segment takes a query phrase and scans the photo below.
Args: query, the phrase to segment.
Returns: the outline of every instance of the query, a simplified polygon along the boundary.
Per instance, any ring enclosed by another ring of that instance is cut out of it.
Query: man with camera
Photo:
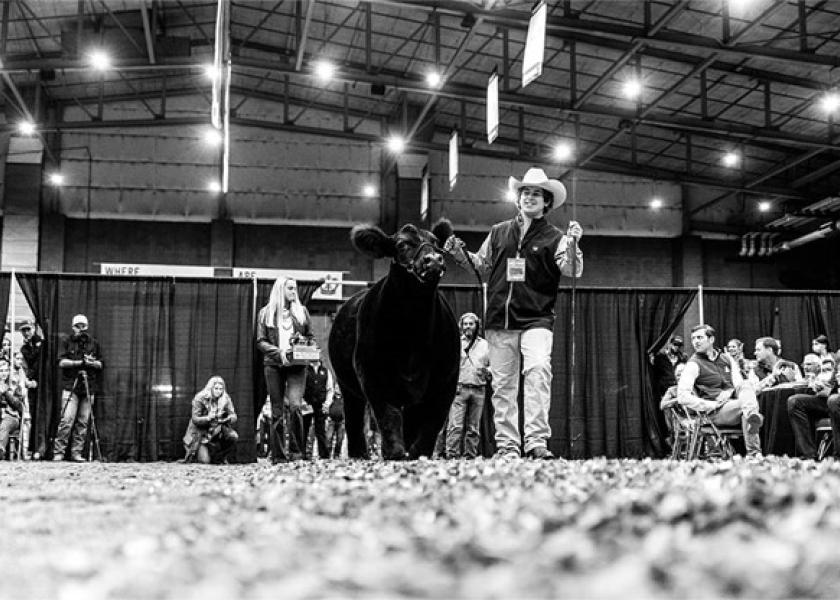
[[[67,448],[70,447],[70,460],[76,462],[85,462],[82,454],[86,440],[91,414],[91,396],[96,393],[99,374],[104,367],[99,343],[88,332],[88,320],[84,314],[78,314],[72,318],[73,333],[64,338],[59,356],[59,364],[62,374],[61,417],[53,448],[53,461],[60,461],[64,459]]]

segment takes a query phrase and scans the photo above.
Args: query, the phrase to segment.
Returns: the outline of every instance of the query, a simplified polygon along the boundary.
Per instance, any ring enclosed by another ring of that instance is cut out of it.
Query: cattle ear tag
[[[525,258],[507,258],[507,282],[525,282]]]

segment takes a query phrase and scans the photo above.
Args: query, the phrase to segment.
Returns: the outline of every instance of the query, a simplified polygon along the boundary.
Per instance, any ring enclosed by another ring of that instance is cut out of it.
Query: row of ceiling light
[[[317,60],[313,65],[313,72],[320,81],[327,82],[335,78],[338,68],[328,60]],[[625,97],[632,100],[639,99],[645,88],[641,78],[633,77],[623,82],[622,89]],[[553,147],[553,158],[559,162],[570,162],[574,156],[574,145],[568,141],[560,141]],[[97,50],[88,54],[88,61],[91,67],[98,71],[107,71],[111,65],[110,57],[103,51]],[[840,95],[836,92],[827,92],[820,100],[821,107],[829,115],[840,109]],[[405,150],[407,143],[404,137],[395,134],[386,138],[386,147],[392,154],[400,154]],[[741,164],[741,153],[730,149],[721,156],[721,164],[728,168],[735,168]],[[204,134],[204,141],[211,146],[217,146],[222,143],[222,133],[212,125]],[[438,71],[430,70],[426,75],[426,83],[430,88],[437,89],[443,85],[443,77]],[[23,121],[18,124],[18,131],[23,135],[30,136],[36,134],[36,125],[30,121]],[[218,75],[218,71],[214,65],[205,65],[205,74],[212,82]],[[64,182],[64,176],[59,173],[52,173],[49,178],[50,183],[61,186]],[[363,196],[372,197],[376,195],[376,188],[372,185],[365,185],[362,191]],[[656,209],[661,208],[663,204],[661,199],[655,198],[650,202],[650,207]],[[217,193],[220,189],[220,184],[215,181],[208,185],[209,191]],[[759,210],[766,211],[770,209],[770,203],[762,200],[759,204]]]

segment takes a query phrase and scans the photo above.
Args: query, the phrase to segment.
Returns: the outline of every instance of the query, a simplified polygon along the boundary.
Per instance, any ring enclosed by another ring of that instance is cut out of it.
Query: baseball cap
[[[82,314],[78,314],[73,317],[72,322],[72,326],[78,325],[82,325],[86,326],[88,325],[88,321],[86,316]]]
[[[675,335],[671,337],[671,343],[677,346],[682,346],[684,345],[683,338],[679,335]]]
[[[19,325],[19,330],[29,329],[33,329],[35,328],[35,324],[33,320],[31,319],[26,319]]]

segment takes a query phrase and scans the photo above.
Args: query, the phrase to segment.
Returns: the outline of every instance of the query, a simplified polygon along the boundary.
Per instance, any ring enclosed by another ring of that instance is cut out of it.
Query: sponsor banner
[[[100,268],[100,274],[107,275],[123,276],[127,275],[136,276],[166,276],[189,277],[214,277],[214,268],[207,266],[174,265],[156,264],[119,263],[101,263]]]
[[[310,270],[249,268],[233,267],[233,277],[265,279],[275,279],[282,276],[305,281],[316,281],[324,278],[325,283],[315,291],[312,298],[318,300],[328,300],[341,301],[343,290],[342,286],[343,272]]]
[[[540,76],[542,72],[544,55],[547,9],[546,1],[542,0],[533,10],[527,33],[522,70],[522,80],[521,87],[525,87]]]

